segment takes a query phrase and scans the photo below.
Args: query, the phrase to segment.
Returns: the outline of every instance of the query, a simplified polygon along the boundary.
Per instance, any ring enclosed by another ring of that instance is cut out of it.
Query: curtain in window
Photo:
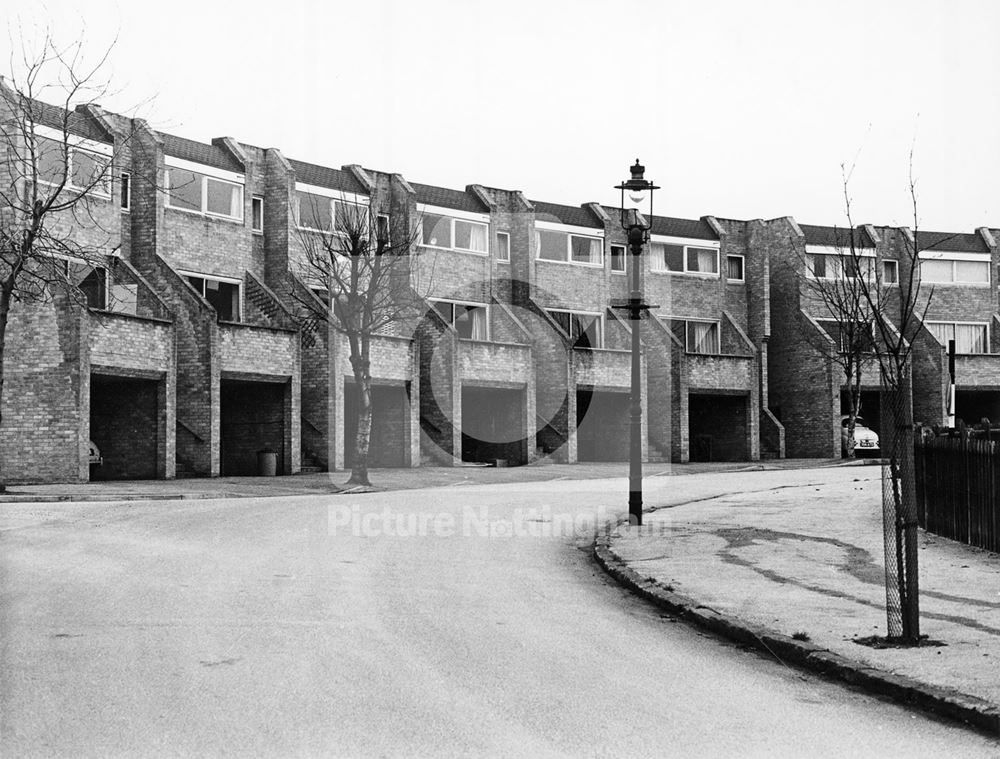
[[[488,328],[486,316],[486,309],[481,307],[469,307],[469,314],[472,320],[471,339],[484,341],[488,340]]]
[[[688,248],[688,271],[703,273],[717,273],[717,254],[714,249]]]
[[[693,353],[706,354],[714,354],[718,353],[718,344],[717,325],[714,323],[702,322],[688,322],[689,338],[689,351]]]
[[[744,261],[743,258],[735,256],[727,256],[727,278],[734,280],[744,280],[743,265]]]
[[[487,252],[487,239],[488,227],[480,224],[470,224],[470,238],[469,249],[481,252]]]
[[[987,353],[986,334],[987,330],[985,325],[961,325],[955,325],[956,353],[964,354],[983,353]]]
[[[988,284],[990,280],[989,271],[990,264],[985,261],[955,261],[955,280],[959,282],[974,283],[983,283]]]

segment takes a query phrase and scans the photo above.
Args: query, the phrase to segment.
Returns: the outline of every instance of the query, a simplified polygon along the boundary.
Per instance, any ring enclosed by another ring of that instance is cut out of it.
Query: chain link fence
[[[918,561],[917,506],[914,464],[914,434],[911,379],[908,372],[898,377],[882,376],[881,396],[880,443],[883,458],[882,475],[882,499],[884,536],[886,601],[888,637],[914,642],[919,640]]]

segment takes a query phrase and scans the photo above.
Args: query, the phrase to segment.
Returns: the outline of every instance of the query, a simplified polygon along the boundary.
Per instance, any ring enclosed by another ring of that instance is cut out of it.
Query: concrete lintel
[[[291,375],[276,375],[260,373],[238,371],[226,370],[220,370],[220,380],[240,381],[273,384],[284,384],[288,382],[292,379]]]
[[[90,364],[90,374],[108,377],[113,377],[127,379],[134,379],[160,381],[166,377],[166,370],[154,370],[129,367],[125,367],[97,364]]]

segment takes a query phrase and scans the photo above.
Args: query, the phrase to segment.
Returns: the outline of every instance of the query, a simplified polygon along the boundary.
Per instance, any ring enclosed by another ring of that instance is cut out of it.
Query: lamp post
[[[655,307],[643,302],[640,266],[643,245],[647,242],[652,219],[652,201],[653,191],[659,188],[644,178],[644,168],[637,159],[631,170],[631,178],[616,186],[621,191],[620,220],[623,229],[626,233],[629,247],[630,279],[630,292],[627,300],[613,302],[612,307],[626,310],[631,324],[631,389],[630,394],[629,525],[642,526],[642,410],[640,364],[641,343],[640,338],[640,326],[643,311]],[[648,215],[644,218],[641,212],[647,212],[648,203]]]

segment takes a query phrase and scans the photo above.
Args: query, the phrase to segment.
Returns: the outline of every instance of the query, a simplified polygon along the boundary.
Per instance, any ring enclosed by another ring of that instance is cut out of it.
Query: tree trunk
[[[849,401],[846,452],[846,458],[851,459],[856,458],[856,440],[855,436],[856,428],[860,407],[860,395],[861,375],[860,370],[856,370],[853,378],[849,375],[848,380]]]
[[[7,328],[11,301],[11,293],[6,287],[0,290],[0,432],[2,432],[3,395],[5,375],[4,367],[6,332]],[[0,455],[0,493],[4,492],[6,488],[4,480],[4,461]]]
[[[347,484],[354,486],[370,486],[368,471],[368,463],[372,421],[372,386],[370,373],[366,357],[352,355],[351,360],[356,385],[358,389],[358,418],[354,457],[352,465],[351,476]]]

